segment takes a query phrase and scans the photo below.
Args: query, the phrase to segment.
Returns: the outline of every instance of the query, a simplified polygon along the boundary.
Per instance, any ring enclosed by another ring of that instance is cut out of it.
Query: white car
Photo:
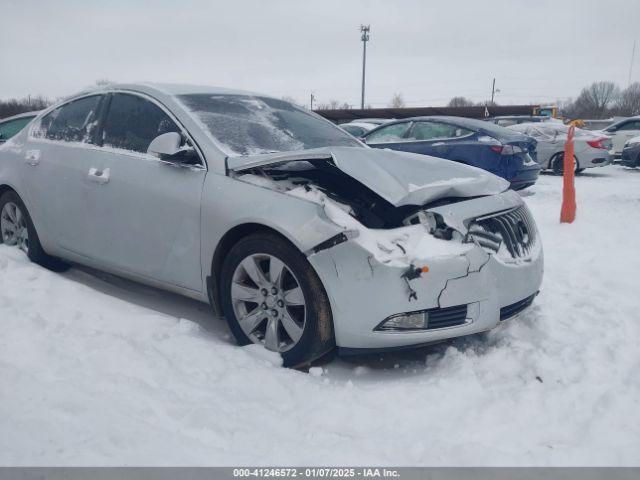
[[[551,122],[543,123],[524,123],[506,127],[533,137],[537,142],[537,161],[543,169],[549,169],[558,174],[563,173],[564,153],[565,143],[567,139],[569,127],[561,123]],[[575,129],[574,146],[575,168],[576,174],[581,172],[586,168],[608,166],[613,162],[613,157],[610,151],[612,147],[611,138],[598,132]]]
[[[2,243],[22,249],[34,261],[54,269],[66,267],[59,259],[82,264],[206,302],[223,314],[239,344],[256,343],[281,354],[285,366],[304,366],[337,348],[345,354],[412,346],[489,330],[531,306],[541,284],[543,272],[542,243],[533,218],[522,198],[502,179],[480,169],[429,156],[370,148],[322,117],[280,99],[213,87],[180,85],[112,85],[75,95],[41,113],[30,125],[0,147],[0,236]]]
[[[620,156],[626,142],[632,138],[640,135],[640,115],[622,120],[611,125],[602,131],[605,134],[612,138],[613,146],[611,153],[616,156]]]

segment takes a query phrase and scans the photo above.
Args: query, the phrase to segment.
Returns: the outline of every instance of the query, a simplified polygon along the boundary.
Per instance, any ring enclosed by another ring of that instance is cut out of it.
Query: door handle
[[[29,165],[33,166],[37,166],[40,162],[40,150],[28,150],[25,155],[25,162]]]
[[[433,147],[437,147],[446,146],[447,144],[448,143],[444,142],[439,141],[441,142],[436,142],[432,144]]]
[[[109,182],[110,178],[110,170],[111,169],[107,168],[103,170],[99,170],[95,168],[91,168],[88,173],[87,178],[91,181],[100,184],[105,184]]]

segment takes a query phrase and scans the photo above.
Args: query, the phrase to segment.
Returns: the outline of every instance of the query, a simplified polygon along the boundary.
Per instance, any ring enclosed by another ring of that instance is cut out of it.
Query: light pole
[[[370,25],[360,25],[361,36],[361,40],[363,43],[363,53],[362,76],[361,104],[361,109],[364,109],[365,97],[365,83],[366,61],[366,47],[368,40],[369,42]]]

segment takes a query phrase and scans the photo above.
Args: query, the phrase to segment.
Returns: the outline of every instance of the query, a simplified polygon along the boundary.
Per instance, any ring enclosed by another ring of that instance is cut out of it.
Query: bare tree
[[[317,108],[319,110],[329,110],[340,109],[342,104],[339,100],[334,99],[330,99],[328,103],[320,103]]]
[[[574,118],[591,118],[598,119],[607,117],[611,113],[610,109],[620,94],[618,86],[611,82],[600,81],[592,83],[590,86],[583,88],[580,94],[568,109],[570,116]]]
[[[33,97],[29,96],[21,99],[11,99],[4,101],[0,101],[0,119],[3,118],[26,112],[41,110],[52,104],[47,98],[40,96]]]
[[[474,102],[471,100],[465,97],[461,96],[456,96],[451,99],[448,104],[448,107],[463,107],[474,106]]]
[[[392,108],[403,108],[406,106],[403,97],[401,93],[395,93],[393,96],[391,101],[389,105]]]
[[[614,112],[615,114],[623,116],[629,116],[640,115],[640,82],[635,82],[622,91],[615,103]]]

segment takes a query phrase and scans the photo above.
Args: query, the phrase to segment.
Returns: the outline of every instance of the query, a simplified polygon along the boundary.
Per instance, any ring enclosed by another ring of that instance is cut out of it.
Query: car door
[[[89,238],[82,250],[109,268],[161,282],[196,291],[202,291],[202,276],[200,260],[200,203],[206,168],[203,159],[196,165],[165,161],[147,153],[148,146],[155,137],[166,132],[179,132],[187,138],[187,134],[168,111],[150,98],[137,94],[120,92],[111,94],[100,129],[101,137],[99,155],[86,165],[85,174],[95,179],[87,201]]]
[[[78,253],[87,242],[88,228],[87,196],[93,183],[87,177],[88,167],[98,154],[95,142],[95,132],[96,122],[104,97],[100,95],[90,95],[74,99],[56,108],[40,119],[31,128],[28,141],[25,147],[24,166],[26,194],[31,212],[45,246],[49,249],[49,253],[66,256],[66,252]]]
[[[636,136],[640,135],[640,120],[628,120],[628,121],[619,123],[604,130],[604,132],[612,137],[613,149],[613,153],[617,155],[621,154],[625,143],[630,139]]]

